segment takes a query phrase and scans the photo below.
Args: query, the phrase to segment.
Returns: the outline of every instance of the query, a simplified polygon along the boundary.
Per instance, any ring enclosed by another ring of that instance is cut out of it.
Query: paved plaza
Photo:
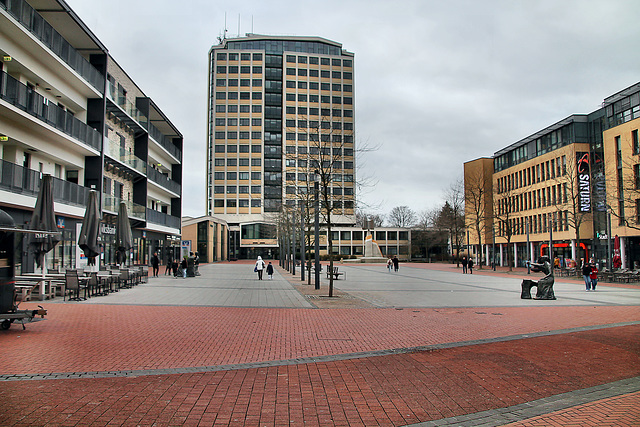
[[[295,425],[339,426],[462,425],[640,425],[640,285],[600,283],[596,292],[586,292],[578,279],[556,278],[556,301],[520,300],[520,281],[527,273],[484,270],[466,276],[450,264],[403,264],[396,274],[377,264],[338,265],[347,278],[335,282],[336,297],[328,299],[326,276],[319,292],[278,267],[273,279],[258,281],[249,262],[202,264],[199,277],[185,279],[162,276],[132,288],[81,302],[46,301],[39,304],[48,309],[48,320],[0,332],[2,359],[0,366],[0,425],[244,425],[248,426]],[[35,307],[35,303],[23,303],[20,308]]]

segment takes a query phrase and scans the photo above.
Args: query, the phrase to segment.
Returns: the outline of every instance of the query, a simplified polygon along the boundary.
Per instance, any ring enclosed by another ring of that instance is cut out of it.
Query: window
[[[257,186],[253,185],[255,186],[251,186],[251,193],[254,194],[261,194],[261,186]]]

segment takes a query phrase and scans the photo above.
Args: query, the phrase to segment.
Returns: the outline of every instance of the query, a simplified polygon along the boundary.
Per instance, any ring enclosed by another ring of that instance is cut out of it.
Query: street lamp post
[[[527,264],[526,262],[527,268],[527,274],[530,274],[531,251],[530,238],[530,225],[528,217],[525,222],[526,229],[527,243]]]
[[[314,241],[315,281],[315,289],[318,290],[320,289],[320,271],[319,248],[319,184],[317,180],[314,183],[314,191],[315,195],[314,208],[314,229],[315,227],[314,236]]]
[[[493,271],[496,271],[495,258],[495,227],[496,226],[492,225],[492,258],[491,260]]]
[[[301,256],[301,263],[300,261],[301,266],[300,271],[301,269],[301,281],[304,282],[305,278],[306,246],[305,241],[306,232],[305,228],[304,211],[304,204],[301,204],[301,220],[300,224],[301,230],[300,238]]]

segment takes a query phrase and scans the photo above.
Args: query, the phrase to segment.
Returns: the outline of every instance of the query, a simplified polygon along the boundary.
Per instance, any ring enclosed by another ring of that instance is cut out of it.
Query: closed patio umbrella
[[[100,251],[100,238],[99,234],[100,220],[100,215],[98,206],[97,193],[94,189],[89,194],[86,210],[78,240],[78,244],[89,261],[89,265],[95,265],[95,257],[99,255]]]
[[[120,257],[121,262],[126,262],[126,252],[130,250],[133,246],[133,243],[131,227],[128,216],[126,204],[125,202],[121,202],[119,208],[116,229],[116,248]]]
[[[54,210],[53,193],[53,176],[45,174],[42,178],[39,192],[34,210],[28,228],[30,230],[35,230],[47,233],[37,233],[29,234],[27,239],[29,246],[36,256],[36,263],[38,267],[42,269],[44,274],[44,260],[45,254],[55,247],[61,241],[61,235],[57,227]]]

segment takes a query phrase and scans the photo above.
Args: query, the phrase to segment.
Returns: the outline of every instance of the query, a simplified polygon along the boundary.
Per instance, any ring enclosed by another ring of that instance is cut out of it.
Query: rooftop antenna
[[[218,41],[221,45],[226,39],[227,29],[226,15],[226,12],[225,11],[225,16],[224,29],[221,35],[218,36]]]
[[[253,35],[254,31],[254,17],[252,14],[251,21],[251,32]]]
[[[240,31],[240,27],[241,17],[239,13],[238,16],[238,30],[237,37],[239,38],[241,33]]]

